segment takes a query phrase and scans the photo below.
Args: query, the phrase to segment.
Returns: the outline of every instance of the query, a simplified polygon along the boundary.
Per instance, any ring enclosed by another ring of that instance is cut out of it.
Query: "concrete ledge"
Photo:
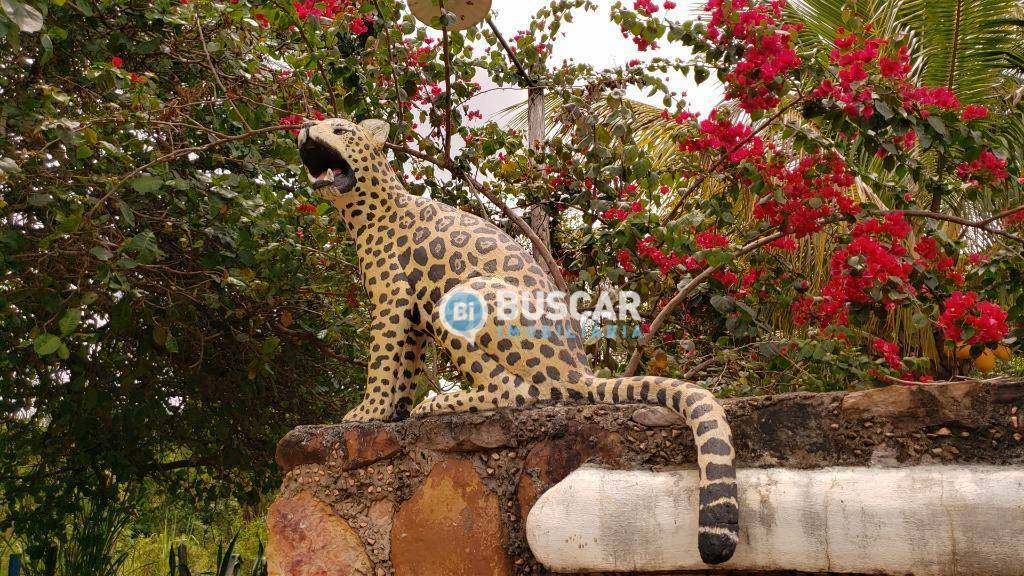
[[[692,470],[695,457],[690,430],[672,413],[636,405],[598,406],[561,404],[487,413],[438,416],[392,424],[348,424],[299,427],[279,443],[277,457],[285,476],[277,502],[269,513],[273,576],[315,576],[348,574],[466,576],[525,574],[540,576],[553,573],[533,555],[527,541],[527,521],[538,498],[583,465],[645,474],[666,471],[671,479],[682,470]],[[738,464],[752,475],[759,469],[819,470],[837,467],[857,467],[869,476],[919,466],[955,470],[982,464],[1024,469],[1024,384],[965,383],[885,388],[860,392],[820,394],[803,393],[725,400],[723,404],[733,428]],[[867,496],[884,506],[894,497],[884,489],[872,486]],[[685,483],[680,479],[678,491],[656,492],[659,497],[683,498]],[[958,538],[957,559],[962,574],[969,566]],[[765,506],[787,506],[784,495],[768,497]],[[822,502],[809,503],[808,522],[812,521]],[[1003,519],[978,527],[976,534],[986,534]],[[785,566],[786,557],[775,555],[767,565]],[[831,504],[826,516],[833,528],[836,508]],[[578,509],[592,505],[588,500],[578,499]],[[921,487],[921,492],[935,491],[935,483]],[[680,549],[678,558],[694,558]],[[814,572],[828,568],[813,563]],[[648,511],[635,507],[642,518]],[[1015,574],[1024,576],[1024,564]]]
[[[1019,576],[1024,573],[1024,467],[924,466],[898,469],[832,468],[819,470],[747,469],[739,471],[741,538],[735,557],[720,568],[734,570],[906,574],[920,576]],[[578,470],[546,492],[534,506],[527,521],[527,537],[536,559],[555,572],[602,572],[704,570],[696,549],[697,473],[691,470],[671,472],[615,471],[588,467]]]

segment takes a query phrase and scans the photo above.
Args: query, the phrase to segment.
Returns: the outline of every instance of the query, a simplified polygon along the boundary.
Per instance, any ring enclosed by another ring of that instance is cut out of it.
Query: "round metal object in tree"
[[[437,29],[444,26],[438,25],[443,9],[454,17],[455,21],[447,26],[448,31],[462,30],[482,22],[487,16],[491,7],[491,0],[409,0],[409,7],[415,17],[422,22]]]

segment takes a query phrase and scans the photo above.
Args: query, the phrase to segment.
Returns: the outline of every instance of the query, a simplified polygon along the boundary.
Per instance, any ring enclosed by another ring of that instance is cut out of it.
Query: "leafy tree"
[[[304,122],[330,116],[389,120],[393,161],[408,187],[489,218],[535,249],[566,289],[639,291],[645,300],[639,340],[592,337],[587,344],[595,365],[608,372],[646,372],[694,378],[725,393],[843,388],[931,378],[969,367],[955,355],[984,359],[1012,340],[1022,315],[1020,93],[1020,32],[1008,1],[958,12],[959,27],[920,18],[921,2],[854,2],[844,11],[818,1],[711,0],[700,21],[677,22],[674,2],[615,4],[611,17],[646,56],[610,70],[553,60],[552,49],[577,11],[595,8],[585,0],[554,0],[510,39],[488,25],[452,34],[426,30],[394,0],[265,2],[242,0],[3,0],[0,54],[0,364],[2,517],[44,558],[77,537],[67,526],[89,511],[126,501],[155,483],[181,499],[254,498],[274,484],[273,443],[293,424],[337,421],[360,393],[364,376],[366,325],[357,262],[329,207],[309,197],[291,134]],[[492,87],[546,87],[551,99],[552,139],[537,151],[527,146],[520,131],[481,121],[471,99]],[[703,83],[716,76],[728,100],[701,119],[665,79],[686,76]],[[550,215],[553,241],[545,247],[521,214],[539,205]],[[662,107],[639,105],[624,96],[632,86],[662,98]],[[429,380],[455,379],[451,366],[436,356]],[[673,43],[687,47],[690,59],[665,58],[660,51]]]

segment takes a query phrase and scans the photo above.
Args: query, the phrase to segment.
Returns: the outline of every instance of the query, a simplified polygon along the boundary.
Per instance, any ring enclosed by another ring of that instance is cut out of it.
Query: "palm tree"
[[[806,30],[799,38],[804,47],[828,45],[853,14],[873,24],[875,32],[880,38],[907,39],[912,57],[913,79],[926,86],[945,86],[953,90],[963,103],[1013,110],[1012,114],[987,118],[986,133],[993,138],[991,145],[1014,157],[1024,157],[1024,107],[1019,106],[1024,77],[1024,5],[1018,0],[848,0],[843,4],[832,0],[793,0],[788,7],[788,18],[804,23]],[[967,205],[958,197],[945,199],[936,194],[930,207],[935,211],[941,210],[943,200],[950,202],[950,207],[970,213],[992,208],[989,199],[971,199],[981,205]],[[931,165],[938,178],[944,177],[950,168],[944,158],[926,155],[920,160]]]

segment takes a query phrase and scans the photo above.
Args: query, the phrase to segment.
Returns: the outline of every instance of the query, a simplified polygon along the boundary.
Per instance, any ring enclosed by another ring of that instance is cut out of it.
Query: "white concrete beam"
[[[736,555],[721,568],[737,570],[778,570],[880,573],[922,576],[1024,576],[1024,468],[959,466],[924,466],[906,468],[833,468],[817,470],[745,469],[738,471],[741,532]],[[619,471],[585,467],[576,471],[542,495],[527,518],[527,538],[536,559],[557,573],[694,570],[705,569],[696,550],[697,474],[695,470],[667,472]]]

